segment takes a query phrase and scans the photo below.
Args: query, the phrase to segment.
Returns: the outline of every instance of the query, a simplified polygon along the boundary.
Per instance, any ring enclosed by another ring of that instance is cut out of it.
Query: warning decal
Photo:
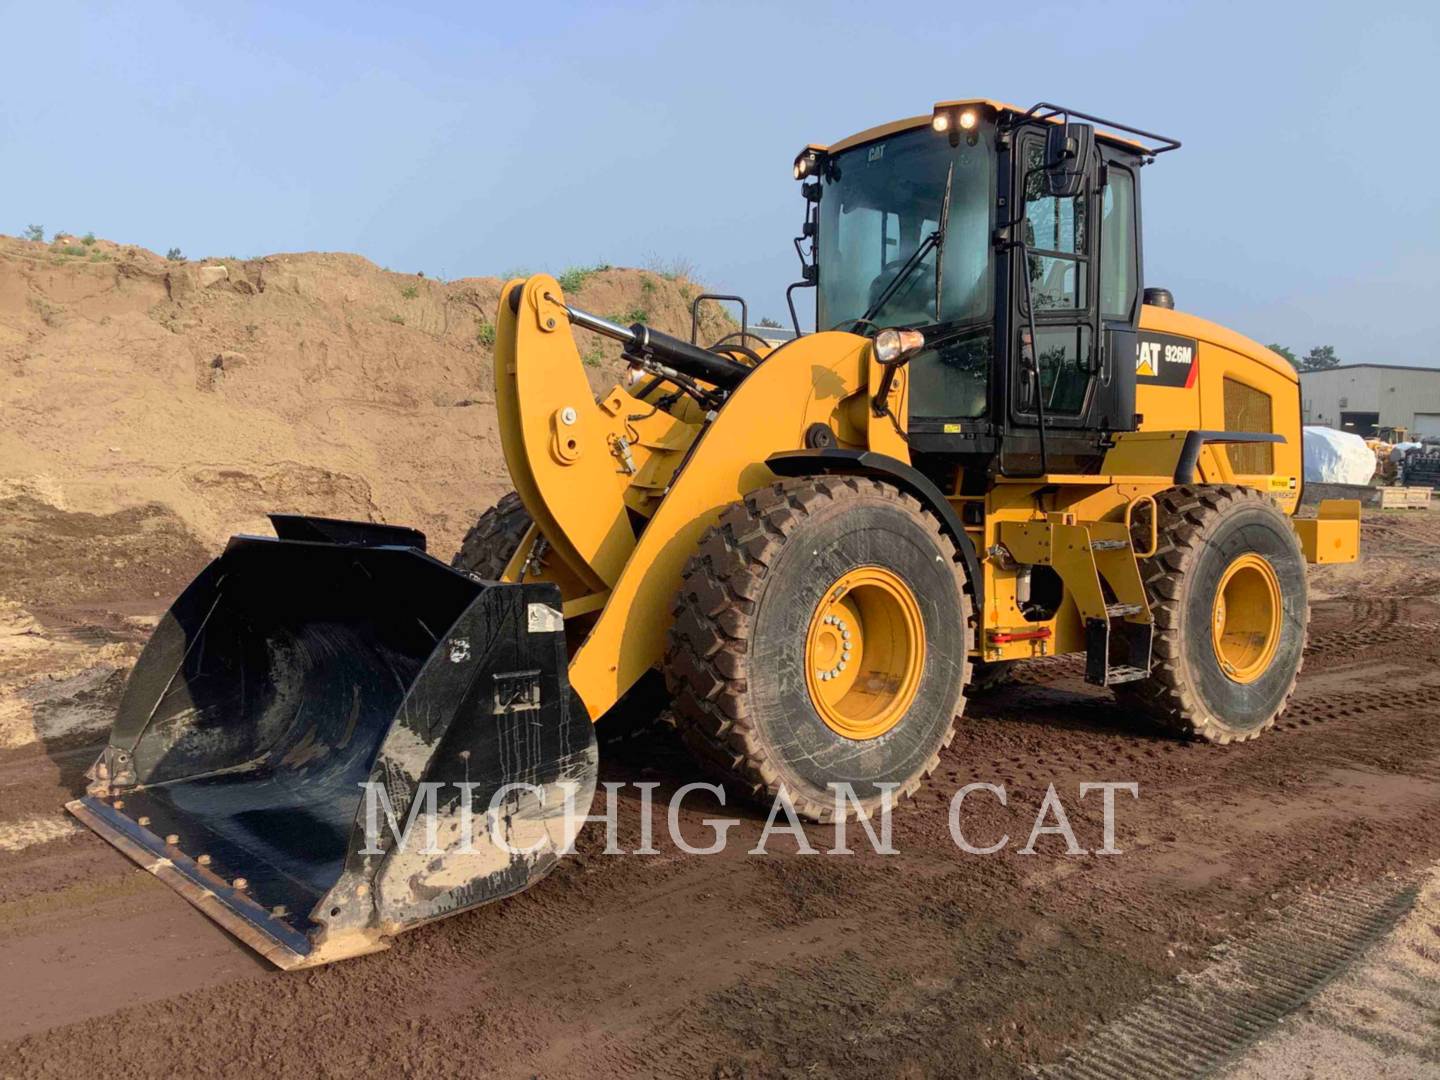
[[[1194,339],[1142,330],[1137,333],[1136,356],[1136,371],[1137,383],[1173,387],[1189,387],[1193,385],[1198,369],[1198,342]]]

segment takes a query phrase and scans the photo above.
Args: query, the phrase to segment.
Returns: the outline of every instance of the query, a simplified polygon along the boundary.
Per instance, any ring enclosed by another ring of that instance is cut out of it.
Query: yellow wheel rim
[[[1225,571],[1216,593],[1211,622],[1213,648],[1222,671],[1235,682],[1250,683],[1260,677],[1268,668],[1275,654],[1281,634],[1282,602],[1278,578],[1269,562],[1257,554],[1245,554],[1235,559]]]
[[[810,620],[805,639],[805,675],[810,698],[824,723],[837,733],[852,740],[874,739],[892,729],[911,707],[919,688],[925,655],[925,633],[920,608],[909,586],[897,575],[884,567],[868,566],[849,571],[828,588]]]

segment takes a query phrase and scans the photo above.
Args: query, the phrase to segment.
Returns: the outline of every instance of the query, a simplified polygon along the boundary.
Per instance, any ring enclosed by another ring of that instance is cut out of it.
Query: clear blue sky
[[[317,249],[355,251],[391,268],[453,277],[584,263],[688,259],[712,286],[748,294],[756,314],[782,315],[782,290],[797,272],[790,241],[802,214],[790,161],[805,141],[828,142],[881,121],[927,112],[936,99],[984,95],[1027,105],[1044,98],[1181,137],[1186,146],[1146,171],[1147,283],[1170,286],[1181,307],[1299,350],[1330,342],[1346,361],[1440,363],[1440,141],[1429,130],[1440,71],[1440,6],[1433,0],[1309,3],[917,4],[913,3],[409,4],[318,3],[104,4],[0,0],[6,42],[0,70],[0,231],[16,235],[29,222],[200,256]]]

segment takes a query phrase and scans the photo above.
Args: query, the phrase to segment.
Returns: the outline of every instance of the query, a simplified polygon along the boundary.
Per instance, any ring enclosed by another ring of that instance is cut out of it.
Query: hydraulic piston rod
[[[626,327],[607,319],[567,305],[566,310],[573,324],[619,341],[624,345],[627,356],[639,360],[653,360],[724,390],[731,390],[741,382],[751,369],[747,366],[638,322]]]

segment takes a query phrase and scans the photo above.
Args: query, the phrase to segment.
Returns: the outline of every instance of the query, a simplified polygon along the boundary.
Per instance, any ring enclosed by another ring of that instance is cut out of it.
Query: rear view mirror
[[[1094,126],[1078,123],[1051,125],[1047,132],[1045,155],[1046,191],[1049,196],[1060,198],[1077,196],[1084,190],[1087,168],[1091,155],[1094,138]]]

